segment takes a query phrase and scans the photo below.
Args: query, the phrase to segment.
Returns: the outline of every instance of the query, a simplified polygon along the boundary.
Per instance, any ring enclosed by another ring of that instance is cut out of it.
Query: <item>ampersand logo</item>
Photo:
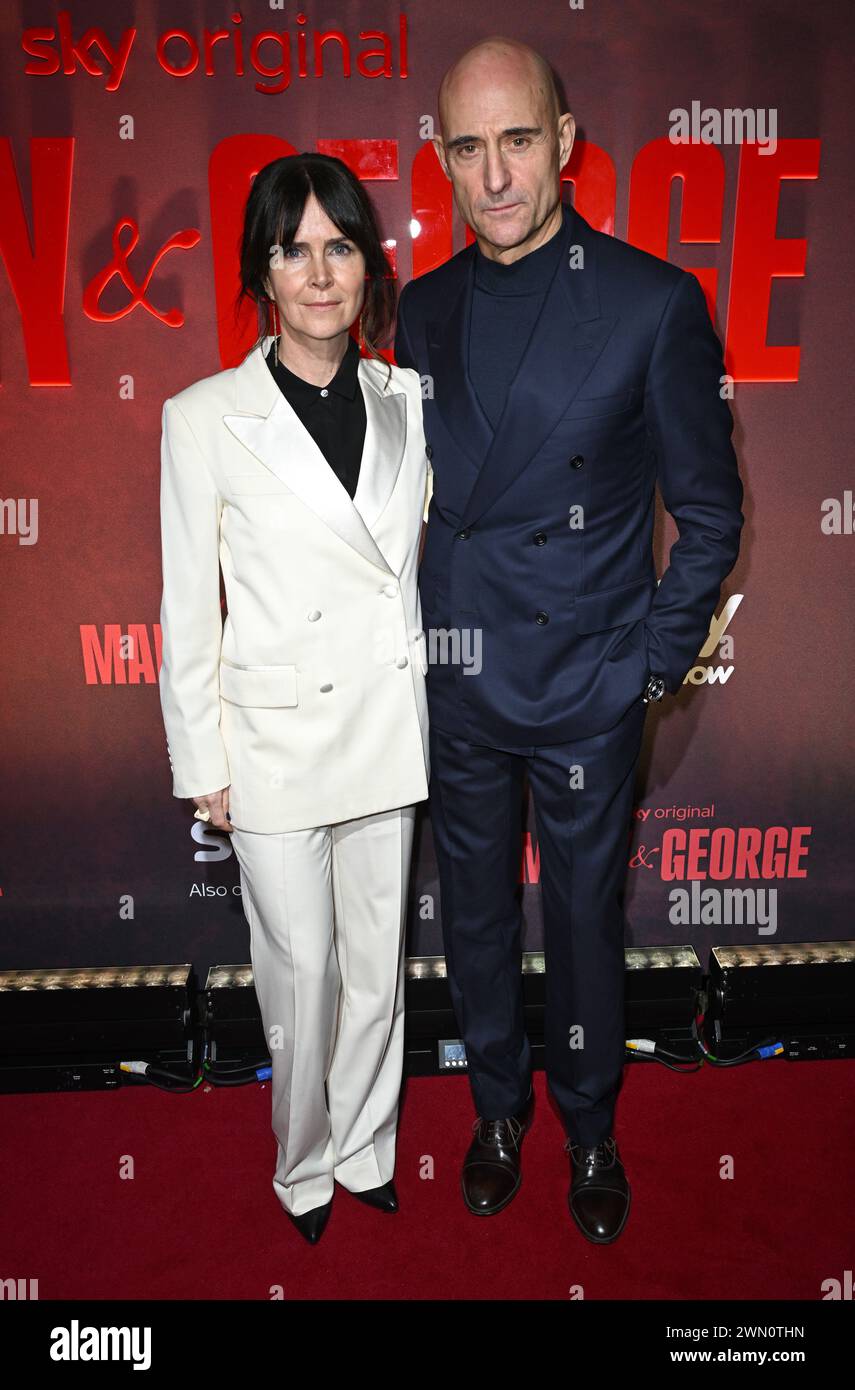
[[[635,868],[644,867],[651,870],[655,867],[648,856],[652,856],[660,852],[659,847],[651,847],[649,852],[644,844],[640,844],[636,854],[632,856],[629,862],[629,868]]]
[[[202,234],[196,229],[185,229],[174,234],[158,251],[147,274],[140,285],[135,281],[128,263],[128,258],[139,242],[139,226],[133,218],[124,218],[117,224],[112,237],[114,259],[91,280],[84,291],[83,309],[90,318],[97,321],[113,321],[125,317],[139,304],[168,327],[179,328],[185,321],[183,312],[175,308],[162,313],[146,299],[145,294],[159,261],[173,248],[190,249],[199,243]],[[125,307],[113,313],[100,309],[99,300],[104,290],[114,276],[118,276],[132,297]],[[128,246],[123,249],[121,241],[123,230],[131,228],[132,237]]]

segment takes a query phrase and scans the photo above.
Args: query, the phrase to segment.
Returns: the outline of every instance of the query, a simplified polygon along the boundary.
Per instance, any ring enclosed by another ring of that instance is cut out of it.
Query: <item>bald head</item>
[[[571,155],[576,125],[571,112],[562,113],[554,76],[546,60],[529,45],[496,34],[468,48],[444,74],[438,96],[439,130],[431,138],[442,168],[452,185],[457,209],[474,234],[484,255],[509,262],[533,250],[561,226],[560,176]]]
[[[496,35],[480,41],[467,49],[443,75],[438,94],[438,111],[440,128],[444,139],[452,136],[449,124],[456,95],[467,89],[487,88],[494,83],[520,83],[534,91],[548,118],[557,122],[561,109],[554,76],[548,63],[536,50],[521,41]]]

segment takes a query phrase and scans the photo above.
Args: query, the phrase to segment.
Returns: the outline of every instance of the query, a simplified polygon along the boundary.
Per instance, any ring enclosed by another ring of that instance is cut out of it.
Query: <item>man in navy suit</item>
[[[648,703],[678,691],[709,631],[720,588],[739,554],[743,491],[731,442],[732,416],[721,394],[722,352],[695,276],[594,229],[561,198],[559,175],[571,153],[576,123],[561,107],[551,70],[539,54],[515,41],[493,37],[469,49],[442,78],[436,149],[460,213],[477,240],[438,269],[407,284],[400,297],[395,359],[433,382],[424,402],[425,436],[434,479],[419,589],[429,648],[430,805],[440,879],[443,938],[451,994],[466,1053],[477,1118],[461,1176],[466,1205],[485,1216],[505,1208],[520,1186],[521,1143],[532,1118],[531,1057],[522,1019],[519,879],[523,776],[533,792],[540,857],[546,964],[546,1075],[565,1124],[570,1165],[569,1208],[579,1229],[596,1244],[614,1241],[626,1223],[631,1193],[613,1133],[615,1101],[625,1059],[623,890],[634,778]],[[658,587],[652,550],[656,482],[680,532]]]

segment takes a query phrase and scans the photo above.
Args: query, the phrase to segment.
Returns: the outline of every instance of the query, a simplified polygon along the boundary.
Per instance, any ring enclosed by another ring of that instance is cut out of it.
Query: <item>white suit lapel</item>
[[[387,369],[370,359],[361,359],[357,368],[366,408],[366,431],[356,495],[352,500],[277,385],[264,359],[272,340],[268,337],[248,355],[235,371],[238,412],[221,417],[231,432],[269,469],[351,547],[386,573],[393,573],[370,531],[390,498],[403,460],[406,437],[406,396],[391,383],[388,392],[383,387]]]

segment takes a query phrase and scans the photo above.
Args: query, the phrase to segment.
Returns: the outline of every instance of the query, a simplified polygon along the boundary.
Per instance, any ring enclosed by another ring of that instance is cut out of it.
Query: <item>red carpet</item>
[[[200,1089],[184,1097],[137,1089],[111,1094],[2,1096],[3,1277],[39,1278],[39,1299],[270,1299],[272,1286],[281,1286],[286,1299],[567,1299],[572,1286],[582,1284],[586,1299],[820,1299],[822,1282],[852,1268],[855,1225],[853,1065],[845,1062],[791,1064],[773,1061],[679,1077],[656,1065],[629,1065],[618,1106],[617,1136],[634,1196],[627,1227],[613,1246],[595,1247],[575,1229],[565,1205],[569,1171],[558,1116],[546,1096],[544,1074],[537,1072],[535,1123],[523,1146],[523,1186],[510,1206],[494,1218],[477,1218],[464,1209],[458,1171],[474,1119],[465,1076],[409,1080],[401,1112],[396,1180],[402,1210],[394,1216],[374,1212],[338,1187],[327,1231],[316,1248],[306,1245],[282,1212],[271,1186],[275,1144],[269,1125],[270,1089]],[[718,1176],[726,1155],[733,1158],[733,1180]],[[119,1177],[127,1155],[134,1161],[134,1180]],[[432,1160],[433,1179],[419,1177]]]

